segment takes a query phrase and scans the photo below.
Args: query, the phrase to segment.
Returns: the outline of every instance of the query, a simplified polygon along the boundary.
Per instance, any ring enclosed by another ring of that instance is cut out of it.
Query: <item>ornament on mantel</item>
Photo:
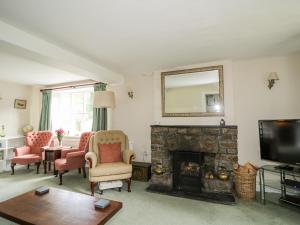
[[[222,118],[220,121],[220,126],[223,127],[226,125],[225,120]]]

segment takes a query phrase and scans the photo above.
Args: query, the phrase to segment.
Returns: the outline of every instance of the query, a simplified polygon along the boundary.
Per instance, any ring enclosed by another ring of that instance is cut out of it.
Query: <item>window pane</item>
[[[91,131],[92,126],[93,108],[92,104],[93,100],[93,88],[75,88],[77,89],[67,90],[53,91],[52,100],[51,110],[52,126],[53,131],[60,128],[64,129],[67,135],[75,136],[79,136],[82,132],[87,131]]]
[[[72,108],[74,113],[83,113],[84,111],[84,106],[83,108],[84,100],[84,93],[72,93]]]
[[[70,135],[77,136],[79,136],[81,132],[83,127],[83,121],[84,123],[83,115],[81,114],[77,114],[79,115],[73,115],[72,117],[72,121],[71,125],[72,123],[71,131]]]
[[[92,120],[93,122],[92,114],[84,114],[84,120],[83,127],[84,125],[83,130],[87,131],[91,131],[92,129]]]

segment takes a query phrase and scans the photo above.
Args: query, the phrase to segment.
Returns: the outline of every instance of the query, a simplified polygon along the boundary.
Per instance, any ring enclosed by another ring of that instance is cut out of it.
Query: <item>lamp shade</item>
[[[271,72],[268,77],[268,80],[279,80],[279,78],[277,72]]]
[[[114,92],[110,91],[98,91],[94,92],[94,98],[93,107],[98,108],[114,108],[115,106],[115,97]]]

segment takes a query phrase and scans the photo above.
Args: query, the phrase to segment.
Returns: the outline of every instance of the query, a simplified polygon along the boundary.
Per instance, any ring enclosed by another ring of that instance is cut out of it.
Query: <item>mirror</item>
[[[182,116],[186,117],[217,116],[224,116],[224,98],[223,69],[223,65],[215,66],[182,70],[163,72],[161,74],[162,100],[162,117],[178,117]]]

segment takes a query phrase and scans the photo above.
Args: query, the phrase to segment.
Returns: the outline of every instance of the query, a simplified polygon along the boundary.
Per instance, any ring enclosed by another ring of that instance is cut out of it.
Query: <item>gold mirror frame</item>
[[[224,90],[223,69],[223,65],[217,65],[219,66],[214,66],[197,68],[180,70],[162,72],[161,75],[161,81],[162,111],[162,116],[165,117],[217,117],[224,116]],[[190,112],[178,113],[166,113],[165,110],[165,77],[168,76],[173,75],[184,74],[188,75],[190,73],[210,71],[212,71],[213,70],[218,70],[219,74],[219,89],[220,103],[222,111],[220,112],[196,112],[188,113]]]

